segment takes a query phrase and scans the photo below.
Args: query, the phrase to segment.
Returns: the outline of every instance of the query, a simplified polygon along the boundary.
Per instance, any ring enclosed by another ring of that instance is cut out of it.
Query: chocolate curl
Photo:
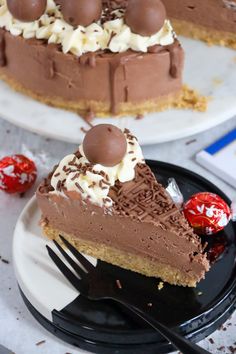
[[[173,178],[169,178],[168,181],[168,185],[166,189],[166,190],[169,194],[173,201],[175,203],[178,208],[182,208],[184,201],[184,200],[183,196],[175,179]]]

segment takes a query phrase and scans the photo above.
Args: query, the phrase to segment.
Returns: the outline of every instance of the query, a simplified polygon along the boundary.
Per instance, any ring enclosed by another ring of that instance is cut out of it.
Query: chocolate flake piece
[[[188,141],[184,144],[189,145],[196,142],[197,140],[198,139],[193,139]]]
[[[219,351],[223,351],[225,348],[225,346],[222,346],[216,349]]]
[[[117,287],[120,289],[122,289],[122,287],[121,283],[119,279],[117,279],[116,282]]]
[[[46,343],[46,340],[43,340],[38,342],[34,345],[39,346]]]
[[[5,31],[2,29],[0,29],[0,67],[4,67],[6,64],[5,47]]]
[[[10,262],[8,260],[1,258],[1,261],[6,264],[9,264]]]
[[[135,119],[138,120],[142,120],[144,117],[144,115],[142,114],[138,114]]]

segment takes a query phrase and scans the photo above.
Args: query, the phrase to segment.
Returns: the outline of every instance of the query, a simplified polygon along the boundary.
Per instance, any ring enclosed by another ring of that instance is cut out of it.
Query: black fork
[[[185,354],[210,354],[209,352],[188,340],[152,317],[148,311],[144,311],[143,309],[133,305],[129,297],[118,280],[106,273],[102,272],[91,264],[86,258],[67,241],[64,237],[60,236],[61,240],[73,255],[77,261],[74,260],[55,240],[53,241],[60,253],[64,256],[65,260],[69,263],[73,270],[73,272],[48,245],[46,246],[50,257],[61,272],[78,291],[80,293],[91,300],[97,301],[107,299],[115,301],[123,305],[142,319],[169,341],[175,348]]]

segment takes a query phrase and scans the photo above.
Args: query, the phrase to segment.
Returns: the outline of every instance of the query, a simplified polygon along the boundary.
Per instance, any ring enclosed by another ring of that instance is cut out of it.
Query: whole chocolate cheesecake
[[[86,135],[83,143],[76,152],[63,158],[48,177],[40,185],[37,192],[37,200],[42,213],[41,225],[45,234],[48,238],[60,241],[59,235],[63,235],[68,240],[80,251],[112,264],[149,276],[158,277],[171,284],[193,287],[204,277],[210,267],[199,238],[194,232],[163,186],[157,182],[155,177],[143,158],[142,152],[137,140],[128,130],[122,131],[112,125],[103,124],[93,127]]]
[[[82,115],[92,111],[96,116],[133,114],[135,115],[153,111],[159,111],[172,107],[206,110],[206,101],[199,98],[195,92],[182,85],[182,75],[184,59],[183,50],[166,15],[165,8],[160,0],[59,0],[0,0],[0,77],[17,90],[50,105],[74,111]]]
[[[180,34],[197,39],[203,40],[209,44],[215,44],[232,47],[232,48],[236,49],[236,0],[162,0],[167,10],[168,15],[172,20],[174,28],[178,34]]]

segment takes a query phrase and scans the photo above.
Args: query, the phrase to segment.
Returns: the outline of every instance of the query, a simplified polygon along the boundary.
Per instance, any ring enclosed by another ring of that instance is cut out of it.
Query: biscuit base
[[[182,35],[186,37],[192,38],[206,42],[209,45],[217,45],[224,46],[236,49],[236,33],[233,33],[215,30],[210,28],[199,25],[194,24],[183,20],[172,19],[172,24],[175,31],[178,35]]]
[[[173,108],[180,109],[191,109],[203,112],[207,110],[208,98],[202,96],[196,91],[184,84],[180,92],[166,96],[161,96],[154,100],[149,100],[138,103],[120,103],[119,110],[117,116],[146,114],[153,112],[158,112]],[[108,103],[86,100],[88,101],[65,101],[59,97],[48,97],[40,95],[24,87],[18,82],[2,73],[0,68],[0,78],[4,81],[14,90],[30,97],[36,100],[53,107],[60,108],[77,113],[83,117],[87,115],[88,111],[92,111],[98,117],[107,117],[112,115],[109,104]]]
[[[156,277],[170,284],[188,287],[196,287],[197,281],[180,270],[168,265],[159,262],[151,258],[130,253],[110,246],[76,238],[71,235],[47,225],[48,226],[43,226],[43,232],[49,239],[54,240],[63,245],[59,235],[61,235],[67,239],[76,249],[83,253],[106,262],[120,267],[129,270],[142,274],[149,277]]]

